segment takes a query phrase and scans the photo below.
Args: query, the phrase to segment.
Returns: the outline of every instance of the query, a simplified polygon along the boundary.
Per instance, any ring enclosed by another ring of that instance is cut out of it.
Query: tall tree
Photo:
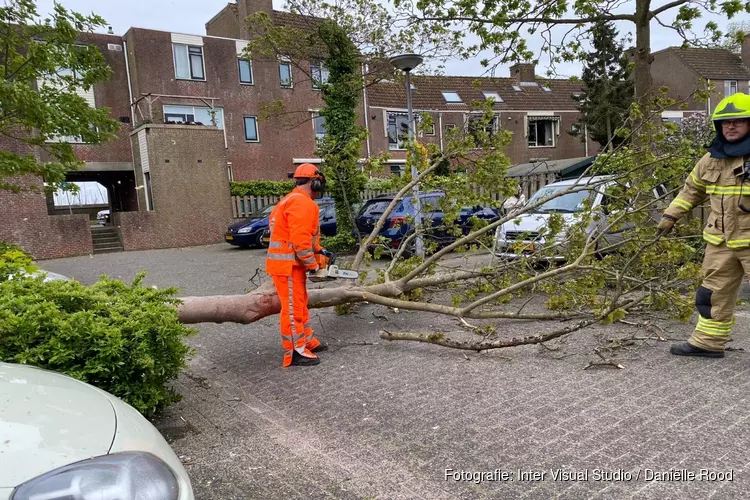
[[[109,118],[109,109],[93,109],[79,93],[108,78],[111,70],[96,47],[80,43],[80,35],[105,25],[104,19],[95,15],[85,16],[68,10],[56,3],[50,18],[40,19],[33,0],[7,0],[0,10],[0,124],[0,189],[19,190],[13,178],[25,174],[41,175],[51,186],[64,181],[66,171],[76,169],[80,164],[65,137],[80,137],[85,143],[98,144],[112,136],[119,125]]]
[[[750,35],[750,21],[744,20],[746,21],[734,22],[729,24],[725,34],[724,39],[719,46],[736,53],[740,52],[744,38],[748,35]]]
[[[651,28],[652,22],[673,30],[686,41],[693,41],[692,26],[705,12],[718,12],[730,19],[742,11],[750,12],[750,2],[735,0],[720,2],[716,0],[673,0],[657,6],[650,0],[637,0],[625,4],[608,0],[550,1],[537,0],[533,1],[501,0],[482,2],[475,0],[392,0],[406,22],[419,22],[429,24],[439,33],[450,31],[459,39],[470,39],[475,35],[480,41],[471,45],[473,51],[486,50],[496,54],[493,59],[482,61],[488,66],[519,60],[534,60],[537,55],[529,47],[524,35],[536,35],[542,42],[542,52],[548,54],[550,66],[565,61],[580,60],[584,55],[594,29],[600,22],[619,21],[630,23],[635,39],[634,63],[635,95],[638,102],[645,104],[652,89],[651,65]],[[706,37],[715,42],[721,40],[722,34],[715,22],[706,22]]]
[[[633,84],[628,60],[623,51],[623,44],[617,40],[618,33],[613,22],[597,23],[592,32],[592,51],[585,57],[582,78],[585,85],[584,93],[573,98],[578,101],[581,117],[575,135],[580,136],[586,141],[585,129],[590,137],[610,151],[623,142],[623,138],[616,136],[615,131],[625,123],[629,107],[633,101]]]

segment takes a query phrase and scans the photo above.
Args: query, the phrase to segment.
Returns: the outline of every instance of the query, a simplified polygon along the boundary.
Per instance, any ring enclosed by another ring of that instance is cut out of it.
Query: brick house
[[[721,99],[738,92],[748,93],[750,82],[750,34],[743,41],[740,55],[725,49],[715,48],[691,48],[671,47],[654,53],[651,69],[655,89],[664,86],[669,87],[669,96],[679,102],[685,101],[686,109],[679,109],[679,105],[663,113],[663,119],[678,121],[689,114],[699,112],[710,114]],[[690,96],[702,85],[702,81],[714,84],[714,91],[707,102],[697,101]]]
[[[81,42],[96,44],[113,70],[111,80],[97,85],[85,97],[93,106],[110,108],[113,117],[123,123],[117,139],[101,146],[74,143],[74,150],[85,167],[68,175],[68,181],[96,181],[108,188],[113,229],[125,250],[204,244],[220,241],[231,216],[229,184],[230,180],[281,179],[299,163],[321,161],[315,157],[316,138],[324,132],[322,119],[315,115],[323,102],[310,74],[324,79],[326,69],[315,61],[294,64],[288,60],[257,57],[247,60],[242,55],[248,44],[248,32],[242,20],[258,10],[268,13],[277,24],[304,28],[301,17],[273,10],[271,0],[241,0],[229,4],[206,24],[206,36],[132,28],[123,35],[82,35]],[[598,145],[568,135],[578,115],[572,95],[581,91],[580,82],[536,79],[533,65],[523,64],[511,68],[511,78],[414,76],[414,109],[431,113],[436,130],[421,139],[441,145],[446,128],[465,127],[471,118],[471,102],[494,97],[495,127],[512,131],[514,139],[507,152],[513,164],[595,155]],[[33,199],[0,192],[1,206],[12,207],[10,222],[0,225],[0,239],[18,242],[39,259],[91,253],[92,236],[86,215],[50,215],[49,198],[36,193]],[[402,172],[405,154],[399,137],[403,132],[406,98],[403,85],[390,80],[366,88],[358,116],[371,135],[363,146],[363,156],[391,152],[390,173]],[[263,104],[281,101],[285,111],[282,117],[262,120]]]

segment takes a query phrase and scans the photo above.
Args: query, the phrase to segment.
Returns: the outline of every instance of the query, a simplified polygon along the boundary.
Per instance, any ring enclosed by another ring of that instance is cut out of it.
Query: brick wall
[[[46,196],[40,190],[43,186],[41,179],[34,176],[26,176],[12,180],[16,184],[22,186],[23,190],[19,194],[0,189],[0,205],[2,212],[0,219],[0,241],[18,244],[37,260],[91,254],[93,250],[89,218],[87,214],[63,215],[48,215]],[[31,190],[36,187],[37,191]]]
[[[252,61],[254,81],[252,85],[239,83],[236,41],[230,39],[203,37],[203,46],[206,81],[175,80],[171,33],[133,28],[126,35],[128,45],[134,96],[150,92],[156,94],[215,98],[214,105],[223,108],[227,145],[227,161],[231,162],[235,180],[271,179],[283,180],[294,167],[293,158],[315,158],[315,139],[311,111],[322,107],[320,92],[313,89],[306,64],[292,68],[294,88],[280,87],[278,61],[256,58]],[[283,103],[283,116],[258,121],[258,142],[245,142],[244,116],[261,116],[264,106],[276,102]],[[163,97],[152,103],[153,122],[163,122],[163,104],[206,106],[201,100]],[[148,104],[143,100],[138,105],[141,112],[148,114]],[[360,124],[364,126],[364,113],[359,113]]]
[[[578,138],[572,136],[568,133],[578,117],[578,112],[556,112],[551,114],[560,117],[560,134],[555,136],[555,146],[531,148],[528,144],[526,133],[524,129],[526,112],[504,111],[498,114],[499,118],[498,127],[511,132],[513,136],[511,143],[507,146],[504,152],[511,160],[512,164],[526,163],[535,158],[560,159],[582,157],[586,156],[586,149],[584,143]],[[466,119],[465,111],[457,112],[443,111],[441,120],[438,112],[430,112],[435,127],[435,136],[423,135],[419,140],[424,143],[440,144],[441,136],[445,144],[448,127],[454,126],[460,129],[464,127]],[[384,125],[384,110],[380,108],[371,108],[368,117],[371,136],[370,140],[373,154],[380,154],[388,151],[388,140]],[[390,159],[395,160],[403,160],[406,156],[405,151],[396,150],[390,152]],[[588,151],[589,156],[596,154],[600,146],[590,139]]]
[[[119,228],[125,250],[137,250],[189,246],[220,242],[232,216],[229,184],[222,132],[214,128],[184,125],[158,125],[144,125],[147,135],[152,192],[153,211],[145,211],[145,189],[138,189],[142,210],[138,212],[123,212],[114,214],[113,221]],[[137,130],[133,135],[136,164],[136,179],[138,186],[143,185],[142,163],[137,145]]]

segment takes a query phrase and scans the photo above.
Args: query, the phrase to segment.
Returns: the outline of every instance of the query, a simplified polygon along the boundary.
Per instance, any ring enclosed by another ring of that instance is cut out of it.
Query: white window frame
[[[483,94],[485,98],[485,100],[494,99],[495,103],[502,103],[504,102],[502,98],[497,91],[482,91]]]
[[[494,112],[491,124],[491,136],[495,135],[499,129],[500,125],[500,115]],[[470,123],[473,117],[478,117],[480,120],[484,113],[478,113],[470,113],[467,115],[465,115],[464,121],[466,125],[465,131],[467,135],[470,134],[470,128],[469,130]]]
[[[447,104],[462,104],[463,100],[458,91],[441,91],[441,94]],[[445,94],[455,94],[455,96],[459,99],[457,100],[449,100],[447,95]]]
[[[724,80],[724,97],[728,97],[735,94],[739,92],[739,82],[736,80]],[[732,86],[734,86],[734,91],[732,91]]]
[[[310,63],[310,74],[312,85],[313,90],[320,90],[320,84],[324,85],[328,82],[329,74],[329,70],[325,66],[322,60],[318,60]]]
[[[556,116],[533,116],[534,120],[529,120],[529,115],[526,116],[526,131],[527,144],[530,149],[543,148],[555,148],[557,144],[556,136],[559,135],[560,122],[560,118]],[[533,122],[535,125],[540,122],[551,122],[551,131],[552,145],[545,145],[547,144],[539,145],[538,143],[538,139],[535,139],[535,143],[533,146],[530,142],[530,128]]]
[[[323,125],[325,122],[325,118],[319,115],[319,110],[311,110],[312,118],[312,123],[313,131],[316,141],[316,142],[322,140],[326,136],[325,129],[323,133],[319,134],[317,130],[316,120],[320,118],[323,119]]]
[[[187,81],[206,81],[206,75],[205,54],[202,47],[203,46],[172,42],[173,54],[173,59],[175,79]],[[178,50],[184,50],[187,58],[188,68],[190,75],[189,77],[179,76],[177,70],[177,56]],[[191,49],[200,51],[201,69],[203,77],[201,78],[196,77],[193,71],[193,67],[191,59]]]
[[[164,104],[162,107],[163,122],[167,125],[167,115],[181,115],[185,117],[182,123],[187,123],[192,120],[187,120],[188,115],[193,117],[192,123],[194,122],[197,114],[196,110],[205,110],[209,111],[209,118],[211,109],[219,112],[217,115],[217,123],[216,127],[220,129],[224,129],[224,109],[220,107],[209,108],[211,107],[186,105],[182,104]],[[185,112],[184,114],[180,113],[175,110],[168,112],[166,108],[182,108]],[[206,126],[214,126],[211,122],[203,125]]]
[[[250,86],[254,85],[254,80],[253,65],[252,60],[243,58],[238,56],[238,77],[240,85],[250,85]],[[244,61],[248,64],[250,75],[250,82],[242,81],[242,75],[241,66]]]
[[[407,149],[406,144],[408,142],[408,127],[407,129],[406,139],[403,141],[399,141],[399,135],[396,136],[396,143],[391,143],[391,116],[395,116],[393,125],[396,127],[396,134],[398,134],[398,117],[402,117],[406,119],[407,128],[408,126],[408,113],[401,111],[386,111],[386,135],[388,142],[388,149],[391,151],[402,151]],[[416,114],[415,116],[415,123],[416,121]]]
[[[260,143],[259,133],[259,129],[258,125],[257,116],[253,115],[243,115],[243,129],[245,142],[250,143]],[[252,117],[255,127],[255,140],[248,139],[247,128],[247,119]]]
[[[280,87],[283,88],[294,88],[294,82],[292,66],[290,58],[282,57],[278,61],[278,72]],[[281,76],[281,70],[282,66],[287,66],[289,69],[289,84],[285,86]]]

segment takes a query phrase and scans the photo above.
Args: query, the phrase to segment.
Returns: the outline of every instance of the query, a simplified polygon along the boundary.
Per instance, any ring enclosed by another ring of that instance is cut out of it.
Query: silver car
[[[64,375],[28,366],[0,362],[0,500],[106,500],[111,499],[194,500],[189,478],[179,459],[155,427],[133,408],[111,394]]]

